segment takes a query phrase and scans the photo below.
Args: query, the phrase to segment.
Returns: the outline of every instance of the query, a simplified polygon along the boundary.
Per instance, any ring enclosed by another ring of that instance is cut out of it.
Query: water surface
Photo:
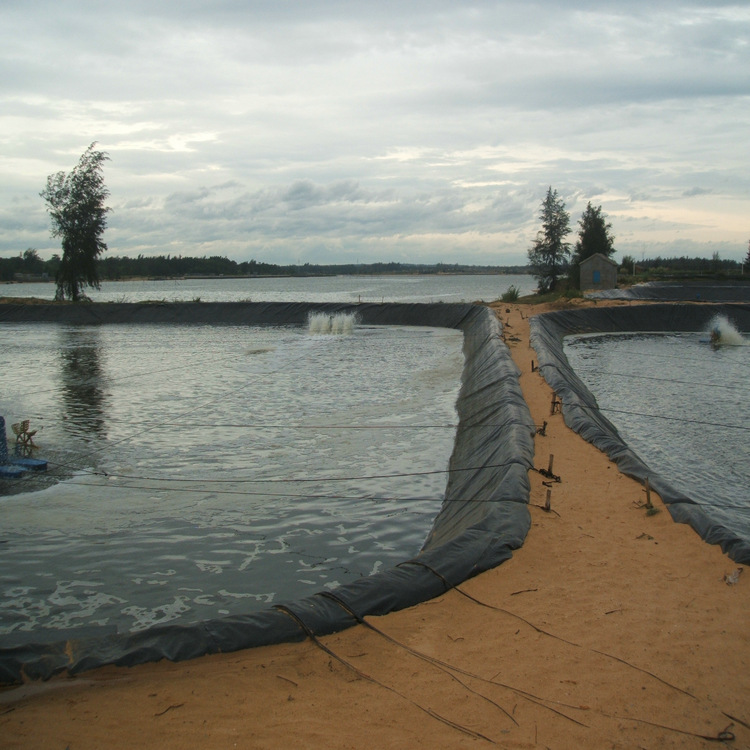
[[[417,302],[421,303],[495,301],[511,286],[515,286],[522,295],[532,293],[537,286],[533,277],[526,275],[489,275],[418,275],[317,277],[189,279],[140,281],[103,282],[100,290],[87,289],[86,293],[96,302],[186,301],[198,300],[217,302],[241,301],[268,302],[372,302]],[[0,296],[21,296],[54,299],[55,283],[12,284],[0,284]]]
[[[750,346],[726,345],[711,347],[707,332],[691,334],[624,334],[573,336],[565,339],[565,353],[575,370],[596,398],[602,412],[616,427],[622,438],[647,464],[676,488],[703,506],[708,515],[743,538],[750,541],[750,395]],[[735,331],[734,343],[746,343]]]
[[[295,599],[382,570],[417,554],[442,503],[457,419],[455,409],[463,362],[461,333],[452,329],[352,327],[318,334],[302,328],[251,328],[236,326],[3,324],[0,333],[7,358],[25,365],[5,372],[0,408],[9,424],[30,417],[42,455],[51,461],[49,475],[0,486],[3,523],[0,550],[0,632],[36,631],[92,625],[133,631],[161,622],[187,622],[264,608],[280,600]]]

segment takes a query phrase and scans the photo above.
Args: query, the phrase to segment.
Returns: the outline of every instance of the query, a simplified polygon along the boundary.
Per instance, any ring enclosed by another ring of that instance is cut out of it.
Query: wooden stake
[[[649,479],[650,478],[646,477],[644,482],[646,494],[646,503],[645,507],[648,509],[654,508],[651,501],[650,486]]]
[[[559,409],[561,405],[561,401],[557,399],[557,394],[553,392],[551,406],[551,414],[555,414]]]
[[[551,489],[547,489],[545,507],[544,505],[544,510],[548,512],[551,510]]]
[[[549,460],[548,471],[549,475],[552,475],[553,463],[554,459],[554,455],[550,454]]]

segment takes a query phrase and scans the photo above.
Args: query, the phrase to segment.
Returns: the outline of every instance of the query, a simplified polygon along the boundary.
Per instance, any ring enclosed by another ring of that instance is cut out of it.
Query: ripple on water
[[[750,369],[750,347],[738,345],[711,347],[706,332],[693,334],[648,335],[644,334],[577,336],[566,338],[565,353],[572,366],[593,394],[606,417],[616,426],[621,436],[642,459],[673,486],[703,506],[709,516],[750,542],[750,498],[746,492],[750,482],[750,442],[746,437],[750,416],[750,387],[746,382]],[[735,340],[747,341],[735,329],[732,335],[725,330],[724,335]]]
[[[2,496],[5,544],[0,546],[0,633],[98,624],[128,632],[164,622],[184,622],[261,609],[278,600],[298,598],[386,568],[417,554],[443,498],[445,475],[403,476],[447,467],[455,433],[455,405],[463,362],[461,333],[435,329],[354,329],[349,335],[310,335],[302,329],[250,329],[237,327],[181,326],[69,328],[35,324],[13,334],[17,354],[36,352],[38,368],[28,375],[9,374],[1,405],[9,415],[36,415],[43,453],[56,458],[56,468],[32,492]],[[381,426],[374,429],[341,429],[351,424]],[[369,480],[358,477],[388,474],[401,476]]]

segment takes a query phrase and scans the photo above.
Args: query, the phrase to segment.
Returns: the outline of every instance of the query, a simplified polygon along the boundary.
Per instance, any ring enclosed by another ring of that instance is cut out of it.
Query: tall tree
[[[537,238],[527,253],[533,276],[537,279],[539,293],[543,294],[555,289],[559,278],[564,275],[567,270],[570,253],[570,245],[564,239],[570,232],[570,217],[566,211],[564,202],[550,186],[541,206],[540,217],[542,228],[537,234]]]
[[[610,257],[615,253],[614,237],[611,233],[611,224],[606,221],[606,215],[602,211],[602,206],[595,207],[589,202],[579,222],[579,236],[576,243],[571,265],[570,274],[571,282],[576,288],[580,288],[580,273],[579,264],[587,258],[597,253]]]
[[[22,255],[24,272],[31,274],[41,274],[44,269],[44,262],[40,257],[36,249],[32,248],[27,248]]]
[[[45,201],[52,221],[52,236],[61,238],[63,254],[56,276],[56,299],[61,300],[68,298],[76,302],[86,298],[82,288],[88,286],[99,289],[97,258],[108,248],[102,239],[106,226],[106,215],[110,208],[104,205],[109,193],[105,185],[102,172],[103,162],[109,160],[109,155],[95,149],[96,143],[92,143],[80,158],[79,162],[70,173],[60,172],[48,176],[46,187],[40,194]]]

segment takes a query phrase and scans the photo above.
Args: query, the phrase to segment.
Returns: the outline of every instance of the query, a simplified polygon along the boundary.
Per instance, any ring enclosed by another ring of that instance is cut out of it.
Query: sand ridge
[[[5,748],[185,748],[374,747],[635,748],[714,748],[722,740],[732,747],[750,749],[750,573],[729,585],[723,578],[740,567],[686,526],[674,523],[656,495],[651,496],[659,513],[646,515],[644,488],[619,472],[609,459],[566,427],[560,413],[551,414],[552,392],[532,365],[535,355],[528,341],[528,316],[545,309],[499,303],[493,305],[504,324],[504,337],[521,372],[520,383],[535,422],[548,428],[535,438],[536,468],[547,468],[550,454],[558,481],[531,471],[531,529],[524,545],[510,561],[433,600],[321,639],[217,655],[177,664],[164,662],[127,669],[114,667],[0,691],[0,735]],[[549,490],[550,510],[544,510]]]

